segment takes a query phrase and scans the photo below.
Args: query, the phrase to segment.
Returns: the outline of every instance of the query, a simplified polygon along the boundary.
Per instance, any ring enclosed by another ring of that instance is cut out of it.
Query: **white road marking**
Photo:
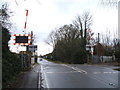
[[[79,68],[70,66],[65,64],[62,64],[62,65],[72,69],[78,72],[87,74],[87,71],[83,70]]]
[[[106,74],[112,74],[117,73],[119,72],[102,72]]]
[[[68,72],[45,72],[47,73],[51,73],[49,74],[54,73],[70,73],[79,72],[77,71],[70,71]]]
[[[41,67],[42,77],[44,81],[43,82],[43,88],[49,88],[47,89],[51,88],[49,87],[46,74],[43,69],[44,69],[43,65],[41,63]]]
[[[100,74],[102,72],[93,72],[93,74]]]
[[[113,71],[115,72],[93,72],[93,74],[101,74],[99,73],[103,74],[101,73],[108,74],[115,74],[119,72],[117,72]]]

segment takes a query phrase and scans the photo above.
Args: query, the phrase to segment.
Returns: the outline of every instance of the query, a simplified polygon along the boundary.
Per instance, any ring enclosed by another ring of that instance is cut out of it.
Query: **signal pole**
[[[120,0],[118,3],[118,41],[120,44]]]
[[[100,36],[99,38],[100,33],[98,33],[98,44],[100,41]]]

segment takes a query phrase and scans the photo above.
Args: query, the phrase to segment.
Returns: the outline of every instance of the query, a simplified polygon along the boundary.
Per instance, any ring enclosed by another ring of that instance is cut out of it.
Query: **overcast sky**
[[[65,24],[70,24],[75,18],[75,16],[80,15],[84,12],[87,11],[89,11],[92,16],[93,14],[93,24],[91,28],[92,31],[96,33],[94,34],[97,35],[97,33],[106,33],[107,30],[110,30],[111,32],[116,31],[116,30],[118,26],[118,13],[117,8],[113,7],[107,7],[100,4],[99,0],[16,0],[17,2],[16,4],[15,0],[3,0],[0,2],[8,2],[10,10],[13,11],[13,15],[11,18],[11,22],[13,23],[13,27],[11,30],[12,35],[15,34],[22,34],[23,32],[25,20],[26,16],[25,17],[26,11],[24,10],[28,9],[29,11],[27,25],[27,29],[26,27],[27,32],[33,31],[35,36],[36,36],[36,45],[38,45],[38,55],[41,54],[43,55],[51,52],[52,50],[52,48],[46,44],[45,44],[44,40],[45,41],[52,30],[54,30],[54,28],[59,27]],[[10,50],[15,51],[17,50],[13,44],[10,44]],[[14,41],[12,40],[8,43],[12,43]]]

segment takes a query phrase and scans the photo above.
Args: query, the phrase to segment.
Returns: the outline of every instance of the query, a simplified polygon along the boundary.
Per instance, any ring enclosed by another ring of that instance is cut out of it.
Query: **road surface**
[[[43,84],[42,87],[47,88],[117,88],[118,86],[118,71],[113,70],[113,68],[117,68],[113,66],[97,65],[99,66],[95,65],[88,65],[72,64],[57,64],[44,60],[41,61],[39,61],[39,62],[41,66],[42,79],[43,79],[41,83]]]
[[[114,68],[118,68],[113,66],[97,65],[88,65],[82,64],[84,65],[78,64],[59,64],[53,63],[43,59],[42,62],[39,57],[38,59],[38,65],[34,65],[33,69],[27,72],[24,72],[24,74],[22,78],[17,82],[19,82],[16,86],[15,88],[36,88],[34,89],[38,90],[38,88],[57,88],[109,88],[113,88],[113,89],[118,87],[118,71],[113,70]]]

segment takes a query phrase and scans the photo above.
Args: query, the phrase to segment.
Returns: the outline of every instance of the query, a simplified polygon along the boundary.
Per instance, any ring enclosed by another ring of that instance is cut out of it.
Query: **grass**
[[[113,70],[120,71],[120,68],[117,68]]]
[[[69,63],[58,61],[56,61],[44,58],[46,60],[54,63],[61,64],[69,64]]]
[[[38,64],[40,63],[35,63],[32,65]]]

